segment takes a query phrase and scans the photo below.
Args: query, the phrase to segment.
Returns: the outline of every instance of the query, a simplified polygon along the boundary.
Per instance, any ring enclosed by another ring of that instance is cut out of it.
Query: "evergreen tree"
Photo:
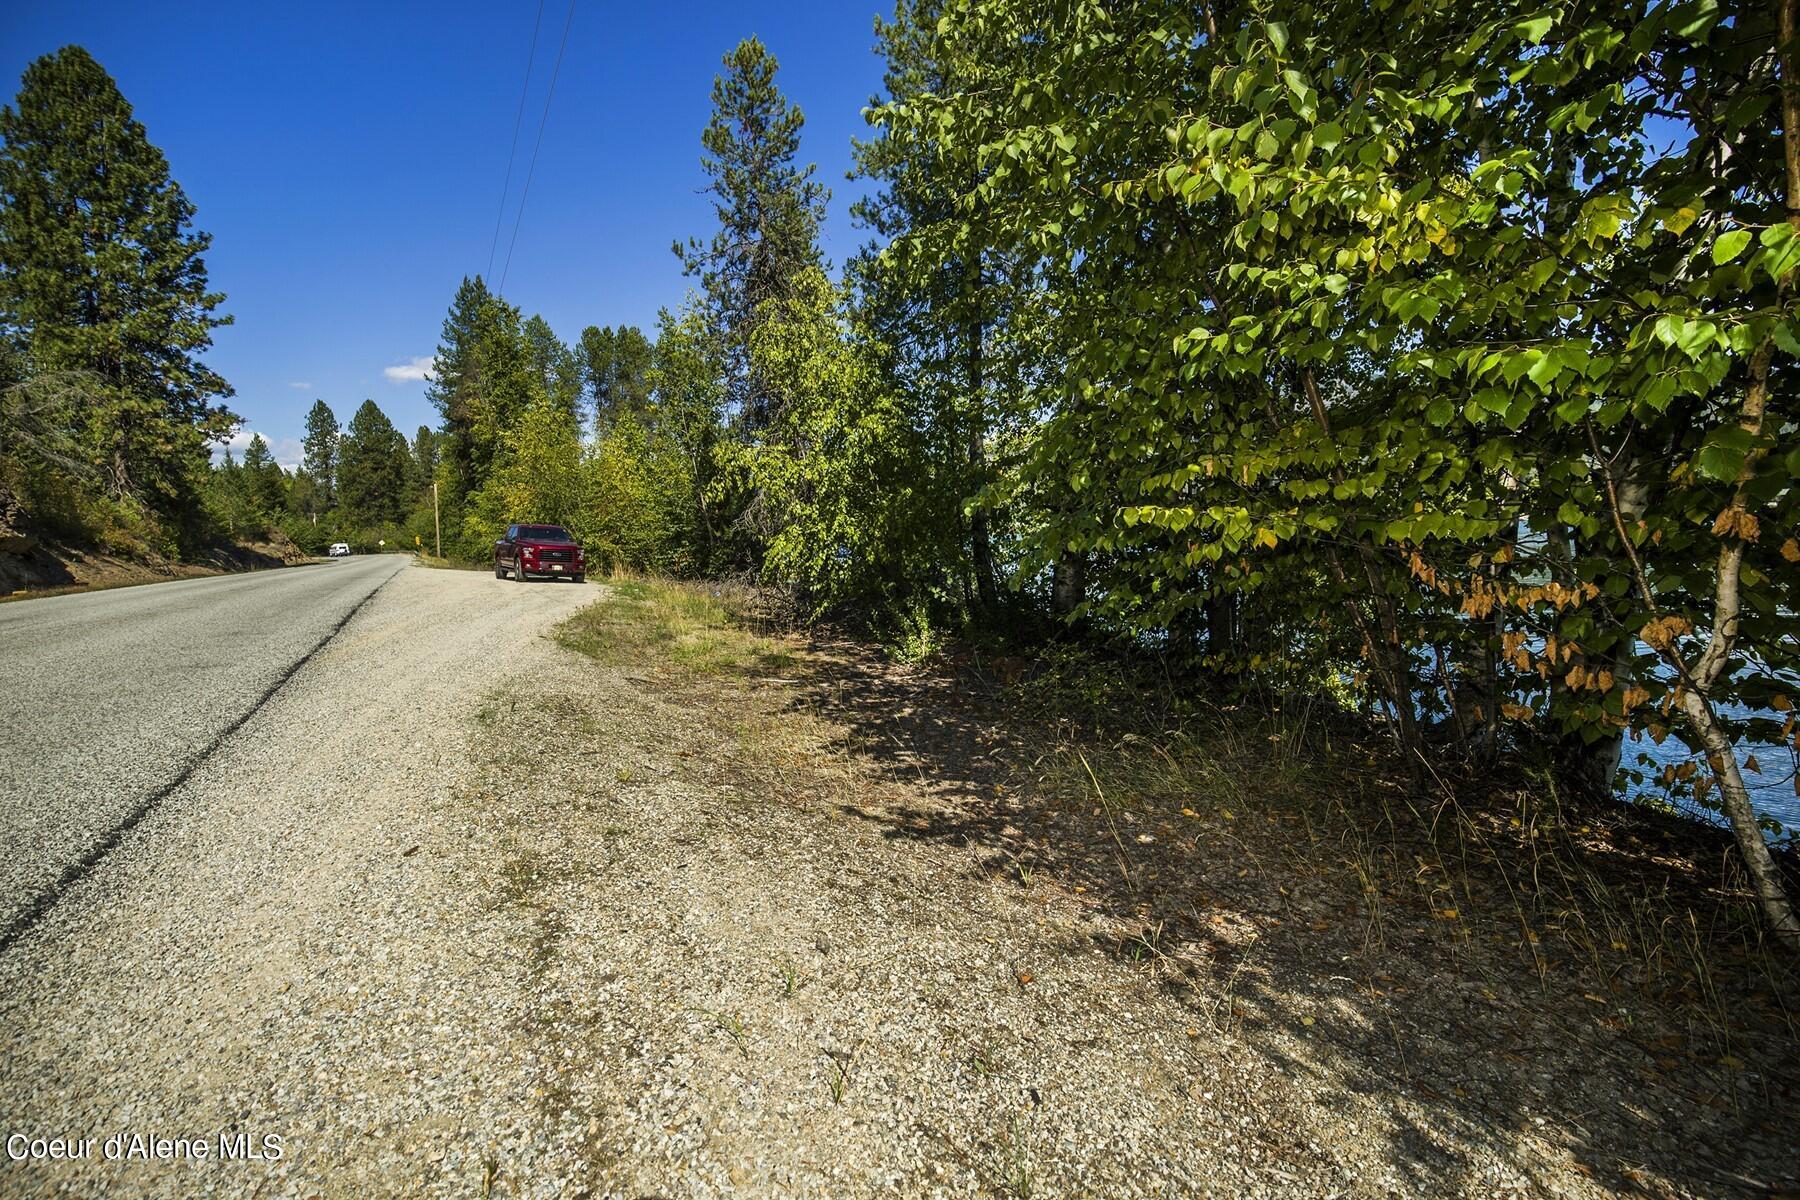
[[[225,380],[201,361],[214,329],[230,320],[215,314],[224,297],[209,290],[204,258],[211,237],[191,228],[194,209],[109,74],[81,47],[70,46],[37,60],[26,70],[16,104],[0,112],[0,327],[24,346],[31,373],[83,372],[92,391],[78,422],[86,452],[115,494],[138,496],[176,518],[193,514],[207,463],[206,444],[228,435],[236,420],[220,402],[232,393]]]
[[[336,503],[336,479],[340,434],[340,426],[331,408],[321,399],[315,401],[306,418],[301,468],[313,482],[313,508],[309,509],[309,516],[330,508]]]
[[[259,434],[254,434],[246,449],[239,476],[243,492],[256,519],[265,524],[275,519],[284,505],[286,485],[285,473],[275,461],[266,440]]]
[[[411,484],[421,494],[429,492],[439,458],[439,435],[428,426],[420,425],[417,430],[411,448],[412,467],[411,472]]]
[[[523,333],[529,352],[532,366],[541,381],[543,393],[557,409],[564,413],[572,429],[578,430],[580,425],[579,411],[582,386],[582,374],[578,358],[556,335],[542,315],[535,315],[524,324]]]
[[[583,331],[580,345],[581,365],[585,384],[594,409],[596,430],[603,430],[624,414],[642,412],[649,400],[648,374],[653,354],[651,344],[638,327],[621,325],[616,328],[591,326]]]
[[[754,36],[740,43],[724,60],[725,69],[712,86],[713,115],[703,134],[703,168],[720,227],[704,247],[697,239],[675,247],[687,273],[700,277],[709,317],[725,355],[728,400],[745,429],[752,433],[772,420],[771,399],[755,377],[748,348],[762,306],[788,297],[797,272],[821,263],[816,241],[829,193],[813,179],[814,165],[796,165],[804,118],[799,107],[788,102],[776,85],[777,60]]]
[[[403,510],[410,456],[405,440],[373,401],[366,400],[353,417],[342,443],[338,479],[340,495],[345,515],[352,525],[365,528],[393,524],[399,520]]]
[[[448,465],[454,493],[458,498],[477,486],[473,425],[482,376],[474,352],[480,321],[494,298],[479,275],[462,280],[445,320],[426,395],[441,414],[444,443],[441,452]]]
[[[659,314],[658,336],[645,379],[652,392],[645,418],[653,439],[671,447],[671,461],[679,465],[665,475],[686,481],[687,493],[679,499],[684,518],[669,524],[679,530],[678,551],[688,570],[703,574],[722,570],[734,559],[743,559],[728,542],[727,518],[741,503],[719,477],[719,451],[724,435],[724,359],[717,340],[700,313],[690,310],[677,316],[665,310]]]

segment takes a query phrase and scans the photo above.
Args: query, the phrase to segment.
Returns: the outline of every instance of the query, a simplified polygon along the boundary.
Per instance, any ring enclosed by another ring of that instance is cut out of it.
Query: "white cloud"
[[[289,382],[287,386],[293,389],[305,391],[312,390],[313,384],[309,382],[297,381]]]
[[[420,382],[431,379],[435,366],[435,356],[416,357],[406,362],[384,368],[383,374],[389,381],[395,383]]]
[[[298,470],[303,458],[303,446],[299,439],[288,437],[275,437],[265,434],[264,439],[277,463],[285,470],[292,473]],[[247,426],[241,426],[226,442],[215,444],[213,451],[213,459],[215,463],[223,461],[224,454],[229,450],[234,459],[241,462],[245,451],[256,432]]]

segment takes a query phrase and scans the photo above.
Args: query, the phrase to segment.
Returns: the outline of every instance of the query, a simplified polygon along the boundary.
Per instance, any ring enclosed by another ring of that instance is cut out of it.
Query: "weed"
[[[728,1036],[743,1058],[748,1060],[750,1056],[746,1026],[741,1015],[723,1010],[711,1010],[695,1006],[692,1011],[709,1019],[716,1028]]]
[[[1007,1188],[1017,1200],[1030,1200],[1034,1190],[1034,1179],[1021,1131],[1019,1118],[1014,1117],[1009,1124],[1009,1131],[1002,1143],[1006,1154],[1004,1182]]]
[[[836,1056],[827,1054],[826,1078],[827,1086],[834,1104],[841,1105],[847,1092],[848,1078],[848,1066]]]

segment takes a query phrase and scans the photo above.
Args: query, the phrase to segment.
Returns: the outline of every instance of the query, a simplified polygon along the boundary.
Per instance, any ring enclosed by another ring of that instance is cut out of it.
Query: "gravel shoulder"
[[[1423,961],[1416,950],[1366,964],[1332,934],[1313,938],[1303,986],[1276,987],[1292,964],[1269,953],[1298,910],[1257,908],[1216,883],[1209,962],[1196,966],[1157,934],[1156,888],[1114,905],[1106,883],[1031,837],[1066,801],[1026,814],[1001,733],[939,708],[940,735],[994,748],[991,772],[950,777],[916,742],[919,695],[876,691],[869,678],[796,643],[758,643],[754,670],[716,670],[736,652],[703,642],[651,656],[589,656],[558,642],[557,625],[602,589],[503,583],[470,573],[404,570],[87,880],[0,961],[0,1127],[46,1136],[275,1134],[284,1140],[277,1162],[0,1163],[0,1194],[195,1196],[1596,1196],[1617,1194],[1619,1177],[1595,1169],[1629,1123],[1589,1113],[1584,1138],[1567,1128],[1571,1106],[1597,1097],[1632,1107],[1641,1131],[1670,1121],[1661,1095],[1554,1095],[1589,1052],[1447,969],[1432,1006],[1456,996],[1454,1020],[1493,1023],[1517,1065],[1430,1023],[1383,970]],[[1734,1111],[1697,1106],[1689,1134],[1744,1145],[1741,1170],[1765,1175],[1787,1150],[1761,1133],[1772,1114],[1743,1100]],[[1638,1185],[1653,1195],[1723,1195],[1742,1190],[1716,1171],[1673,1171],[1646,1146]],[[1144,866],[1161,825],[1128,825],[1116,848]],[[1439,1071],[1454,1066],[1476,1096],[1458,1100]]]
[[[473,717],[482,697],[506,679],[552,667],[560,651],[542,635],[600,589],[547,584],[520,588],[476,573],[405,569],[0,960],[0,1126],[8,1133],[97,1139],[93,1159],[60,1165],[0,1160],[0,1195],[410,1195],[418,1164],[465,1151],[474,1128],[500,1137],[529,1105],[510,1053],[508,1006],[518,1002],[516,979],[513,942],[494,926],[503,919],[445,865],[468,845],[466,831],[442,827],[443,807],[468,781]],[[213,1141],[211,1161],[105,1162],[103,1138],[132,1133]],[[215,1142],[221,1132],[285,1138],[286,1154],[274,1163],[218,1162]],[[467,1169],[459,1169],[456,1191],[468,1195]]]
[[[0,910],[0,929],[5,929],[103,838],[169,785],[364,600],[402,568],[406,560],[385,555],[290,569],[0,604],[0,754]]]

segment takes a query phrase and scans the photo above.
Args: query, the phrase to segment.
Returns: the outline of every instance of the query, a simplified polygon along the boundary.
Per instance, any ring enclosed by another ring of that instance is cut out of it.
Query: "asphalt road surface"
[[[0,941],[8,942],[128,825],[180,780],[408,561],[398,556],[376,556],[289,569],[78,594],[0,605],[0,851]]]

